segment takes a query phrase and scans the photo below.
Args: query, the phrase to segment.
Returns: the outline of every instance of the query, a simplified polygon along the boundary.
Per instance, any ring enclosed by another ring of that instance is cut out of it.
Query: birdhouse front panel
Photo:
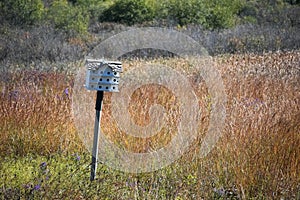
[[[89,90],[94,90],[112,92],[118,92],[118,88],[120,76],[120,73],[122,69],[121,63],[119,62],[115,62],[109,61],[111,62],[106,62],[102,61],[97,64],[93,60],[93,67],[88,66],[87,74],[86,79],[86,88]]]

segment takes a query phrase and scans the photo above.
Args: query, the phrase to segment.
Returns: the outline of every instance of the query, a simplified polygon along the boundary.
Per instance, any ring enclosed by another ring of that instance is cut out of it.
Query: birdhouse
[[[87,59],[86,62],[87,69],[86,82],[86,89],[91,90],[103,91],[112,92],[118,92],[118,88],[120,76],[120,74],[122,71],[122,63],[117,61],[107,61],[103,60]]]

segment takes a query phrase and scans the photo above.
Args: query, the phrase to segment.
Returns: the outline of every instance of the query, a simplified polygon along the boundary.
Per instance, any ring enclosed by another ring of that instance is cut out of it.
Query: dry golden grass
[[[59,152],[66,152],[80,146],[72,120],[70,109],[71,100],[70,96],[72,88],[72,80],[65,75],[51,72],[25,71],[7,72],[1,76],[6,78],[1,80],[0,113],[0,122],[1,140],[0,150],[2,156],[7,156],[11,154],[16,155],[24,155],[30,153],[49,154]],[[66,93],[66,88],[68,91],[68,96]]]
[[[300,51],[290,52],[266,53],[262,55],[249,54],[245,55],[226,55],[213,58],[214,63],[221,73],[227,93],[227,115],[224,135],[210,154],[205,159],[197,159],[197,148],[208,126],[211,101],[205,83],[195,70],[189,66],[188,62],[182,59],[161,59],[145,62],[165,64],[172,66],[186,74],[199,100],[199,105],[202,111],[199,129],[199,140],[183,158],[183,162],[192,161],[197,169],[197,196],[205,198],[205,191],[211,190],[211,179],[216,188],[223,188],[227,190],[236,190],[242,200],[251,197],[259,199],[263,196],[273,198],[286,197],[299,198],[300,166]],[[0,87],[2,91],[0,98],[0,139],[1,143],[0,148],[1,156],[12,154],[24,155],[28,153],[49,154],[59,152],[77,152],[83,149],[81,142],[77,136],[71,113],[71,97],[74,77],[70,77],[63,74],[21,71],[5,74],[6,80],[1,80]],[[136,152],[146,152],[155,150],[165,145],[171,138],[179,115],[177,99],[165,88],[151,85],[139,88],[133,95],[129,110],[133,119],[137,124],[142,125],[149,123],[149,106],[155,103],[164,105],[168,114],[167,126],[171,129],[163,129],[156,137],[143,139],[132,137],[120,132],[111,118],[110,100],[111,94],[105,94],[105,104],[103,116],[103,132],[119,145]],[[124,69],[129,69],[134,65],[138,65],[146,61],[124,61]],[[68,88],[69,95],[64,91]]]
[[[221,70],[227,90],[228,100],[226,135],[218,147],[216,154],[218,159],[222,158],[230,174],[235,176],[235,183],[244,196],[248,197],[262,189],[266,192],[264,195],[273,198],[278,198],[282,195],[292,198],[298,198],[290,194],[295,194],[299,191],[300,175],[300,73],[300,52],[290,52],[286,53],[269,53],[262,55],[237,55],[226,58],[217,59],[218,65]]]

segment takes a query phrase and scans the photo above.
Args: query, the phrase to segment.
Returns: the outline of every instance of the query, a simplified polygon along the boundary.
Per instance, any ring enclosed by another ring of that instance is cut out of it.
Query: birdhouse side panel
[[[107,91],[110,92],[118,92],[118,86],[120,77],[118,72],[113,72],[111,69],[105,68],[106,69],[100,68],[97,70],[88,70],[86,80],[86,88],[89,90]]]

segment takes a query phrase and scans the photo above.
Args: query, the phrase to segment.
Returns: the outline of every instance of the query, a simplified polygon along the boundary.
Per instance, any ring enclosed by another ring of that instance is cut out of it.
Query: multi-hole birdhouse
[[[89,90],[105,91],[110,92],[118,92],[118,88],[120,76],[120,74],[122,71],[122,63],[117,61],[107,61],[103,60],[87,59],[86,62],[87,69],[86,84],[86,88]]]

